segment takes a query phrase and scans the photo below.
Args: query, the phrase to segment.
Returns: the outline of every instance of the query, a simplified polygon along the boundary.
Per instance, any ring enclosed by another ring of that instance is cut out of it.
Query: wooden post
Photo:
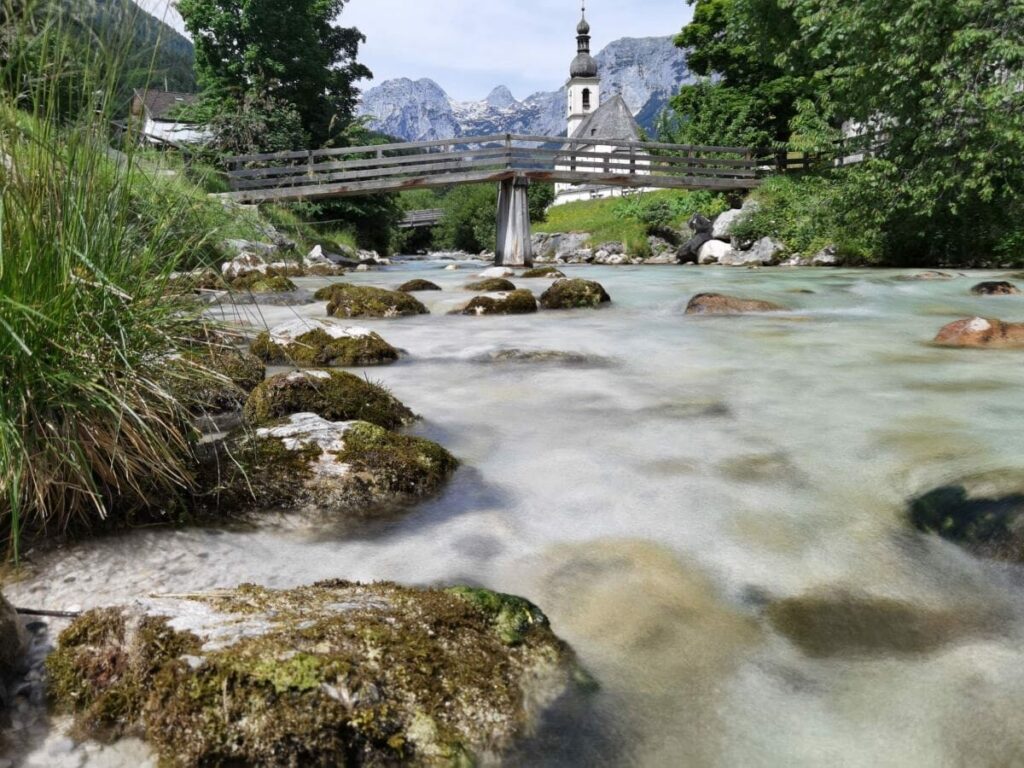
[[[517,176],[500,182],[497,216],[497,239],[496,264],[502,266],[519,267],[532,265],[532,249],[529,214],[528,190],[530,182],[526,176]]]

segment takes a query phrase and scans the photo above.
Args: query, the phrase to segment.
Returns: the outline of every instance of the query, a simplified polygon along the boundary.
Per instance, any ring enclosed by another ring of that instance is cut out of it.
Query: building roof
[[[152,89],[148,90],[136,90],[135,95],[140,101],[147,115],[154,120],[162,120],[167,119],[171,112],[177,108],[194,104],[198,98],[198,94],[160,91]]]
[[[616,141],[641,141],[641,129],[623,98],[619,95],[615,95],[587,116],[570,138],[591,138],[608,139]]]

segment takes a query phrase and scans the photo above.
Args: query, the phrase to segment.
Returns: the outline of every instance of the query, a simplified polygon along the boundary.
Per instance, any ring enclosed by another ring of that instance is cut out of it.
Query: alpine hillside
[[[497,86],[483,101],[459,102],[448,96],[441,86],[429,79],[413,80],[402,78],[384,82],[364,93],[359,113],[370,118],[370,128],[406,141],[423,141],[505,132],[549,136],[565,135],[566,130],[565,89],[536,93],[519,102],[505,86]],[[652,133],[658,116],[681,85],[693,79],[687,66],[685,52],[676,47],[671,36],[646,38],[624,38],[611,43],[596,56],[602,80],[602,99],[621,94],[643,128]],[[554,80],[561,73],[553,73]]]

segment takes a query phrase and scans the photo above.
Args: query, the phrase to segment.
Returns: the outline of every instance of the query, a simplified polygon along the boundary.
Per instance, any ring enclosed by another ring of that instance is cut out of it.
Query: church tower
[[[568,96],[568,136],[571,138],[585,118],[600,106],[600,81],[597,62],[590,54],[590,26],[585,17],[585,4],[582,18],[577,27],[578,52],[570,67],[570,78],[567,84]]]

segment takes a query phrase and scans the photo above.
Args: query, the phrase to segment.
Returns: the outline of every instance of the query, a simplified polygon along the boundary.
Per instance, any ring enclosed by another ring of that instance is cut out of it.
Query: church
[[[567,134],[569,141],[564,147],[601,154],[622,155],[622,159],[595,160],[595,165],[579,168],[585,172],[599,172],[644,174],[649,162],[624,147],[609,145],[582,145],[573,143],[572,139],[598,140],[603,139],[618,142],[638,142],[643,140],[642,131],[622,96],[617,94],[602,102],[601,81],[598,64],[590,51],[590,26],[586,18],[584,5],[582,18],[577,27],[577,54],[570,66],[570,77],[567,83]],[[554,205],[633,194],[641,190],[585,184],[557,184]],[[560,165],[558,169],[573,171],[578,169],[568,165]]]

